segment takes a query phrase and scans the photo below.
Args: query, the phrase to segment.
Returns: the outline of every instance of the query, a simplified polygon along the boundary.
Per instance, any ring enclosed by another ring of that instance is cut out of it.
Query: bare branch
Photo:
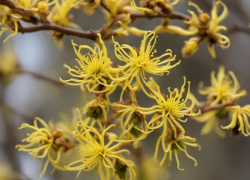
[[[32,27],[25,27],[19,26],[18,31],[24,34],[25,33],[29,33],[41,31],[51,30],[59,32],[63,34],[75,36],[88,39],[95,40],[96,40],[97,37],[97,33],[101,31],[84,31],[68,28],[53,24],[45,24],[41,25]]]
[[[18,73],[22,73],[31,75],[36,78],[47,81],[48,82],[58,86],[63,86],[65,85],[58,80],[54,79],[51,78],[38,73],[27,70],[21,69],[16,72]]]
[[[202,108],[201,109],[202,113],[203,113],[214,110],[220,110],[226,107],[235,105],[236,101],[237,103],[237,99],[238,98],[234,99],[224,104],[219,104],[212,106],[209,105]]]
[[[232,27],[228,29],[227,34],[232,34],[240,32],[247,34],[250,34],[250,28],[249,27],[245,27],[244,25],[244,27],[237,25],[236,25],[232,26]]]
[[[168,18],[172,19],[185,20],[189,20],[190,18],[190,16],[188,16],[179,12],[173,12],[171,13],[166,13],[168,14],[163,13],[151,14],[153,15],[149,14],[137,13],[131,13],[130,16],[132,19],[149,18],[147,19],[158,18]]]

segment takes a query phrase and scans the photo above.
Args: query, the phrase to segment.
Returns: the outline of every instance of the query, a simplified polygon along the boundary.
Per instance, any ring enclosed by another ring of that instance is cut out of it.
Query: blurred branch
[[[15,149],[15,145],[17,144],[17,135],[13,124],[13,120],[9,116],[12,111],[6,104],[3,98],[3,90],[0,95],[0,106],[3,116],[3,126],[5,130],[7,133],[4,139],[2,143],[1,141],[1,145],[6,156],[14,172],[17,172],[18,174],[22,174],[21,172],[20,163],[19,163]]]
[[[238,98],[234,99],[224,104],[218,104],[213,106],[207,105],[207,106],[205,105],[205,106],[201,108],[202,113],[203,113],[214,110],[220,110],[226,107],[235,105],[235,103],[236,103],[238,99],[236,99]],[[206,104],[208,103],[204,103]]]
[[[6,104],[2,97],[0,97],[0,101],[1,109],[4,109],[9,111],[13,113],[14,114],[15,114],[20,117],[30,122],[33,121],[33,117],[30,116],[22,113],[16,110],[10,106]]]
[[[208,101],[204,102],[198,109],[200,109],[201,113],[200,115],[201,115],[207,112],[215,110],[222,110],[223,108],[235,105],[238,99],[236,99],[238,98],[234,99],[224,104],[219,104],[211,106],[210,103],[212,102]],[[184,116],[187,118],[192,118],[192,116]]]
[[[14,122],[13,124],[13,119],[10,118],[11,113],[12,113],[21,117],[29,121],[31,120],[31,117],[30,117],[19,112],[13,109],[13,108],[6,104],[6,103],[3,98],[3,91],[0,95],[0,107],[4,118],[3,123],[3,125],[7,133],[6,137],[2,143],[1,141],[1,146],[2,146],[7,158],[8,159],[10,164],[13,169],[13,178],[19,180],[17,179],[24,180],[30,180],[30,178],[26,176],[26,175],[22,173],[20,165],[16,152],[15,147],[18,142],[17,141],[17,135],[15,129]]]
[[[237,25],[236,25],[232,26],[232,27],[228,29],[227,34],[232,34],[240,32],[242,33],[249,34],[250,36],[250,28],[248,27],[244,27]]]
[[[23,69],[19,69],[15,72],[19,74],[21,73],[26,74],[28,74],[38,79],[40,79],[48,82],[58,86],[63,86],[65,85],[58,80],[54,79],[51,78],[38,73]]]

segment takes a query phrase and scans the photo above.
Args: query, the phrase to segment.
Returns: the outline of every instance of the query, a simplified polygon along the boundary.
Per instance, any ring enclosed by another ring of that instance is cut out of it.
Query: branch
[[[236,99],[238,98],[234,99],[224,104],[219,104],[212,106],[208,106],[210,105],[201,108],[202,113],[203,113],[214,110],[220,110],[226,107],[235,105],[235,103],[236,103],[238,99]]]
[[[240,32],[247,34],[250,34],[250,28],[248,27],[244,27],[237,25],[236,25],[232,26],[232,27],[228,29],[227,34],[230,34],[228,35]]]
[[[171,12],[173,13],[169,13],[167,14],[163,13],[151,14],[153,15],[149,14],[135,13],[131,13],[130,16],[132,19],[149,18],[147,19],[158,18],[168,18],[172,19],[185,20],[189,20],[190,18],[190,16],[188,16],[182,13],[178,12]]]
[[[37,26],[31,27],[24,27],[19,24],[18,31],[19,32],[23,33],[21,34],[28,33],[29,33],[41,31],[51,30],[59,32],[63,34],[70,35],[87,39],[96,40],[98,36],[96,34],[101,32],[101,30],[96,31],[88,30],[90,31],[75,30],[77,29],[68,28],[53,24],[45,24]]]
[[[10,106],[4,101],[3,97],[0,97],[0,104],[2,104],[1,110],[2,109],[3,109],[4,106],[5,110],[7,110],[20,117],[28,121],[28,122],[32,122],[34,118],[32,118],[34,117],[23,113],[16,110]]]
[[[210,106],[210,103],[212,102],[208,101],[204,102],[203,105],[202,105],[197,109],[200,109],[201,113],[199,116],[207,112],[215,110],[221,110],[226,107],[235,105],[238,99],[236,99],[238,98],[234,99],[224,104],[219,104],[212,106]],[[192,116],[184,116],[187,118],[192,118]]]
[[[58,86],[63,86],[65,85],[58,80],[54,79],[51,78],[38,73],[27,70],[21,69],[20,69],[16,71],[18,72],[16,73],[20,73],[32,75],[34,77],[39,79],[44,80]]]

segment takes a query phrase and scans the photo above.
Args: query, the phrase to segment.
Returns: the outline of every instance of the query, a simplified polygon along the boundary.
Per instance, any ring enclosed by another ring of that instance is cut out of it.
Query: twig
[[[86,31],[78,30],[70,28],[64,27],[58,25],[52,24],[45,24],[32,27],[24,27],[19,24],[19,26],[18,31],[23,34],[25,33],[29,33],[41,31],[51,30],[59,32],[63,34],[70,35],[87,39],[96,40],[98,36],[96,35],[102,30],[92,31],[93,30]]]
[[[244,27],[237,25],[235,25],[230,28],[228,30],[226,34],[232,34],[240,32],[248,34],[250,34],[250,28],[248,27]]]
[[[32,122],[33,121],[33,117],[26,114],[24,114],[16,110],[10,106],[6,104],[2,98],[0,96],[0,103],[3,104],[4,107],[13,113],[22,118],[28,121],[28,122]],[[1,109],[3,109],[2,107]]]
[[[147,19],[158,18],[168,18],[172,19],[185,20],[189,20],[190,18],[190,16],[188,16],[182,13],[178,12],[173,12],[171,13],[166,13],[168,14],[163,13],[151,14],[153,15],[149,14],[137,13],[131,13],[130,16],[132,19],[149,18]]]
[[[235,105],[236,101],[237,103],[237,99],[238,98],[234,99],[224,104],[218,104],[213,106],[209,106],[209,105],[202,108],[201,109],[202,113],[203,113],[214,110],[220,110],[226,107],[230,106]]]
[[[22,73],[31,75],[36,78],[43,80],[44,80],[58,86],[62,86],[65,85],[58,80],[53,79],[51,78],[38,73],[27,70],[21,69],[20,69],[16,71],[18,73]]]

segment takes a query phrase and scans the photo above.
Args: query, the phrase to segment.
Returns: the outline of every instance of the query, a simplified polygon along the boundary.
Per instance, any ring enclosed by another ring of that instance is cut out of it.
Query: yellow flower
[[[167,137],[167,138],[162,137],[164,136],[160,136],[157,142],[156,147],[155,153],[154,155],[154,159],[157,160],[158,153],[160,144],[161,142],[162,144],[162,147],[164,151],[164,155],[160,163],[160,166],[163,166],[168,154],[169,156],[169,161],[170,161],[169,165],[171,164],[172,158],[172,156],[173,152],[177,163],[177,167],[178,169],[183,171],[185,169],[181,169],[180,166],[178,155],[178,151],[180,150],[180,151],[184,152],[187,157],[194,161],[194,166],[197,166],[198,164],[196,159],[188,154],[187,150],[187,146],[196,147],[199,149],[197,150],[201,150],[201,146],[196,143],[193,143],[197,140],[194,138],[192,138],[188,136],[183,135],[179,135],[175,138],[173,134],[169,134]],[[165,139],[167,140],[162,142],[162,139]],[[165,147],[166,145],[166,149]]]
[[[88,15],[92,15],[95,11],[100,5],[101,4],[101,0],[87,0],[83,2],[81,2],[82,0],[77,1],[79,2],[76,7],[79,8],[83,8],[85,13]]]
[[[55,4],[50,13],[49,17],[48,17],[50,21],[51,21],[62,26],[75,28],[78,29],[82,29],[76,24],[72,23],[72,16],[70,16],[69,12],[70,12],[72,8],[79,4],[81,2],[78,0],[55,0]]]
[[[250,134],[249,129],[250,131],[250,125],[248,119],[249,116],[250,118],[250,105],[246,105],[243,107],[241,107],[237,105],[235,106],[231,106],[224,108],[231,112],[231,121],[229,125],[225,126],[220,126],[224,129],[232,129],[234,131],[240,132],[245,136],[249,136]]]
[[[28,128],[34,131],[30,134],[26,134],[29,136],[21,141],[28,143],[24,145],[17,145],[18,151],[22,151],[27,152],[34,157],[38,158],[41,160],[45,159],[47,156],[47,159],[44,165],[43,170],[40,175],[40,177],[42,177],[46,171],[46,170],[50,162],[54,168],[57,169],[61,170],[65,170],[64,168],[58,165],[58,163],[60,160],[62,152],[65,152],[70,149],[73,148],[74,144],[70,140],[54,127],[52,123],[48,124],[40,118],[36,117],[34,121],[34,125],[30,125],[25,123],[18,129]],[[56,156],[56,158],[53,157]]]
[[[246,91],[244,90],[239,91],[240,87],[239,83],[237,79],[232,71],[229,71],[228,74],[225,74],[225,70],[224,66],[219,66],[219,71],[216,78],[214,70],[211,74],[211,86],[207,87],[203,87],[203,83],[201,83],[199,89],[199,93],[203,95],[207,95],[207,99],[210,101],[211,105],[222,104],[224,104],[244,96],[246,95]]]
[[[219,23],[223,21],[228,15],[228,10],[225,4],[219,0],[217,1],[213,1],[213,7],[211,11],[211,16],[206,13],[205,13],[195,4],[190,1],[189,0],[189,5],[195,7],[199,14],[199,16],[196,15],[193,11],[189,11],[192,16],[193,17],[189,20],[184,22],[188,25],[189,25],[189,29],[199,29],[198,34],[201,38],[205,38],[208,42],[208,49],[212,57],[215,58],[216,54],[214,50],[215,45],[218,44],[221,48],[225,49],[229,47],[230,46],[230,42],[229,38],[224,35],[220,34],[219,31],[228,29],[224,26],[220,26]],[[220,4],[223,8],[222,14],[218,15],[219,7]]]
[[[205,124],[202,129],[201,132],[202,135],[205,135],[209,133],[213,130],[222,138],[226,137],[225,136],[225,132],[221,130],[220,125],[220,121],[221,121],[227,117],[227,111],[221,110],[212,110],[214,111],[209,111],[199,116],[193,117],[191,117],[197,121],[197,122],[201,123],[205,123]]]
[[[121,45],[117,42],[114,41],[115,51],[116,57],[121,61],[126,62],[125,66],[119,66],[123,73],[122,77],[116,78],[116,81],[124,83],[123,88],[123,92],[128,88],[134,92],[137,88],[141,88],[146,95],[151,96],[145,89],[143,84],[146,84],[146,79],[145,74],[148,73],[156,75],[161,75],[161,76],[165,73],[169,73],[169,70],[180,64],[180,61],[172,65],[170,63],[175,60],[175,56],[172,55],[172,51],[168,49],[163,55],[156,57],[153,55],[157,52],[154,48],[156,41],[156,36],[154,32],[150,31],[145,34],[140,47],[139,52],[134,49],[130,46],[125,44]],[[133,80],[136,80],[136,85],[132,87]],[[163,59],[165,60],[160,60]],[[121,96],[122,98],[122,93]]]
[[[111,62],[107,54],[107,50],[105,45],[101,38],[101,34],[98,34],[100,43],[102,47],[100,47],[96,44],[94,49],[88,46],[84,45],[80,45],[78,51],[76,47],[79,46],[72,41],[73,46],[76,54],[79,59],[75,59],[79,65],[80,66],[75,68],[77,69],[73,69],[66,65],[63,65],[68,69],[68,73],[74,78],[67,80],[62,80],[60,77],[60,81],[69,85],[77,86],[80,85],[86,85],[86,86],[90,92],[95,92],[97,93],[110,91],[110,90],[115,88],[116,87],[116,83],[109,78],[113,78],[114,73],[111,66]],[[83,55],[81,53],[81,49],[85,49],[89,51],[87,54]]]
[[[125,105],[116,103],[112,103],[112,107],[119,108],[115,111],[120,114],[120,124],[121,128],[123,131],[119,138],[119,139],[123,140],[125,136],[125,142],[129,142],[133,141],[134,146],[137,147],[138,142],[141,140],[145,139],[147,136],[151,131],[149,131],[147,126],[146,117],[147,112],[145,112],[140,109],[144,109],[140,107],[135,103],[130,104],[132,105]]]
[[[125,174],[129,173],[130,180],[134,179],[135,173],[134,169],[135,164],[131,161],[122,156],[123,152],[131,153],[127,150],[123,149],[119,151],[119,147],[124,143],[118,141],[118,143],[114,144],[117,140],[115,135],[109,134],[107,131],[115,125],[110,126],[100,133],[96,128],[87,125],[82,121],[77,124],[76,132],[82,140],[82,144],[80,148],[80,152],[82,157],[81,159],[71,163],[69,165],[65,166],[66,170],[71,171],[78,171],[77,178],[82,171],[90,171],[97,167],[101,180],[110,180],[110,170],[117,174],[119,177],[123,176],[125,180]],[[79,131],[79,127],[85,129],[83,133]],[[105,137],[109,137],[109,141],[106,143]]]
[[[188,88],[186,96],[186,98],[183,97],[183,93],[185,92],[186,79],[184,76],[184,82],[180,90],[179,91],[176,87],[172,92],[168,87],[169,95],[166,95],[166,96],[161,93],[160,88],[152,78],[150,82],[149,83],[149,87],[152,92],[153,96],[157,103],[157,105],[153,106],[150,108],[145,108],[143,109],[149,113],[154,114],[152,118],[148,124],[150,130],[151,129],[157,129],[163,126],[162,141],[163,145],[164,144],[166,136],[167,136],[169,128],[173,130],[175,134],[176,137],[178,135],[177,131],[181,131],[182,135],[184,135],[185,131],[183,127],[178,123],[181,122],[185,122],[187,121],[187,117],[192,116],[197,116],[200,112],[200,111],[197,113],[193,113],[192,110],[195,104],[191,99],[191,103],[188,107],[187,105],[187,101],[189,96],[190,90],[190,83],[188,80]],[[185,120],[181,119],[185,117]],[[166,150],[166,148],[164,145],[164,149]]]

